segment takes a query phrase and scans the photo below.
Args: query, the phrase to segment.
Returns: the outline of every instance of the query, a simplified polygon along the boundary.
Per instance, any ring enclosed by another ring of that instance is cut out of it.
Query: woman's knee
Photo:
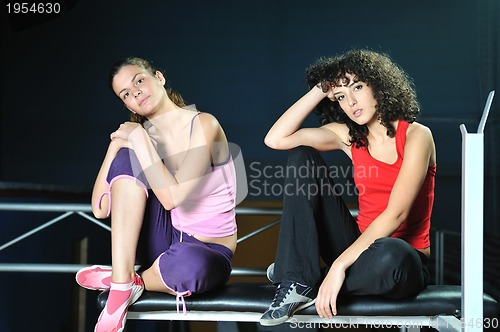
[[[319,152],[313,148],[308,146],[298,146],[298,147],[291,149],[289,155],[287,164],[289,165],[287,166],[294,166],[307,165],[307,162],[316,159],[318,155],[319,157]]]
[[[375,241],[358,259],[351,267],[345,283],[345,291],[358,295],[382,295],[389,298],[402,298],[414,294],[426,286],[423,274],[424,267],[416,250],[403,240],[394,238],[380,238]]]
[[[111,183],[118,178],[124,177],[133,178],[137,179],[144,187],[148,186],[147,180],[141,167],[140,163],[135,154],[133,150],[126,148],[121,148],[118,152],[111,164],[108,172],[107,179],[108,183]]]
[[[415,249],[404,240],[393,238],[385,238],[376,240],[374,245],[379,251],[377,263],[378,263],[378,277],[386,280],[388,286],[392,285],[386,294],[387,297],[401,298],[413,294],[418,291],[423,287],[424,281],[422,277],[422,263],[418,254]]]
[[[398,267],[402,265],[413,264],[419,264],[419,258],[414,248],[405,241],[401,239],[386,237],[375,240],[371,247],[373,249],[377,252],[378,263],[382,269],[388,269],[392,267]]]

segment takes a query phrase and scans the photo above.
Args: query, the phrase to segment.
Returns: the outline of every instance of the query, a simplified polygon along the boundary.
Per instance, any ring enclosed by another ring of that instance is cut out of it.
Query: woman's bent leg
[[[146,203],[146,197],[143,188],[137,185],[135,181],[128,179],[120,179],[115,182],[111,190],[111,194],[113,198],[111,209],[111,223],[112,265],[113,269],[112,278],[112,282],[124,282],[132,280],[135,274],[134,269],[136,258],[136,251],[140,232],[144,215],[144,210]]]
[[[260,324],[266,326],[278,325],[286,321],[297,311],[313,304],[321,278],[320,261],[321,257],[329,266],[359,235],[359,230],[354,219],[345,205],[330,175],[329,169],[317,150],[309,147],[297,147],[291,151],[289,156],[283,190],[284,194],[283,203],[283,209],[274,272],[273,281],[277,286],[275,296],[268,309],[260,319]]]
[[[329,266],[360,234],[354,219],[337,191],[334,183],[330,176],[328,168],[323,159],[317,151],[309,147],[298,147],[291,151],[289,156],[284,184],[283,210],[274,270],[274,282],[295,281],[313,287],[321,281],[320,256]]]
[[[124,282],[132,280],[135,274],[134,267],[136,260],[136,254],[139,236],[141,231],[148,194],[146,189],[147,181],[137,170],[139,163],[133,151],[128,149],[121,149],[111,164],[107,179],[110,187],[109,200],[111,215],[111,225],[112,263],[113,270],[112,277],[112,282]]]
[[[122,331],[125,325],[128,307],[140,297],[144,289],[143,280],[135,273],[134,268],[138,241],[142,226],[147,198],[147,191],[144,184],[136,179],[132,167],[134,155],[127,149],[121,149],[110,167],[107,179],[110,187],[108,200],[110,205],[111,215],[112,273],[109,294],[106,304],[100,315],[95,328],[95,332]]]
[[[347,272],[346,279],[340,294],[357,295],[381,295],[385,297],[398,299],[413,295],[425,288],[429,282],[429,273],[426,265],[427,259],[424,254],[420,253],[403,240],[394,238],[382,238],[376,240],[368,249],[363,252]]]

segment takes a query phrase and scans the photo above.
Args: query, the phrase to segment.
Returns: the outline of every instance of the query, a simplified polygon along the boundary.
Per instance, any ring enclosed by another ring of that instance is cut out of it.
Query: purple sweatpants
[[[171,221],[170,212],[164,209],[152,190],[148,190],[148,195],[145,213],[137,251],[137,263],[141,265],[143,270],[149,268],[158,257],[161,276],[166,286],[178,293],[199,293],[207,291],[223,284],[228,281],[232,268],[232,260],[233,254],[230,249],[222,245],[202,242],[193,237],[174,228]],[[147,181],[143,173],[135,174],[140,167],[133,151],[128,149],[121,149],[118,153],[111,165],[107,178],[108,183],[113,184],[113,179],[126,177],[132,179],[136,179],[149,188]]]

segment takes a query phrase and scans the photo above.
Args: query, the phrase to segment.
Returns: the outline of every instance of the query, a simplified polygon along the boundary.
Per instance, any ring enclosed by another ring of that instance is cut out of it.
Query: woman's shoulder
[[[407,135],[407,138],[414,137],[425,137],[432,138],[432,133],[429,127],[426,126],[418,122],[413,122],[408,124],[408,127],[406,135]]]
[[[219,121],[218,120],[213,114],[205,112],[197,111],[197,113],[193,116],[197,118],[198,118],[202,125],[219,125]]]
[[[407,132],[406,139],[405,156],[407,152],[406,149],[411,149],[407,151],[424,151],[424,153],[429,153],[429,166],[436,164],[436,157],[435,144],[431,130],[426,126],[420,123],[414,122],[409,124]]]
[[[221,125],[215,116],[209,113],[203,112],[198,112],[192,115],[193,117],[192,119],[191,132],[195,133],[199,133],[203,135],[204,139],[211,141],[216,141],[225,140],[225,135]]]
[[[346,124],[336,123],[337,122],[332,122],[322,126],[322,128],[325,128],[330,130],[338,136],[344,144],[349,144],[349,129]]]
[[[217,127],[220,126],[219,122],[215,116],[209,113],[203,112],[196,110],[189,110],[186,114],[185,112],[185,117],[189,119],[194,127],[196,124],[200,125],[205,129],[209,129],[213,127]]]

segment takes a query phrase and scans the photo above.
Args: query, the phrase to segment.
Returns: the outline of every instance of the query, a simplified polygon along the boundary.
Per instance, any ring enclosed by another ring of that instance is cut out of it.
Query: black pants
[[[298,147],[291,151],[288,161],[284,185],[283,211],[274,270],[274,282],[295,281],[318,288],[322,278],[320,257],[329,267],[336,258],[358,238],[360,232],[355,220],[350,213],[330,176],[328,167],[323,159],[315,149],[308,147]],[[346,271],[346,278],[340,294],[361,295],[383,295],[390,298],[401,298],[415,294],[427,286],[429,279],[426,256],[401,239],[391,238],[379,238],[361,254],[354,264]]]

